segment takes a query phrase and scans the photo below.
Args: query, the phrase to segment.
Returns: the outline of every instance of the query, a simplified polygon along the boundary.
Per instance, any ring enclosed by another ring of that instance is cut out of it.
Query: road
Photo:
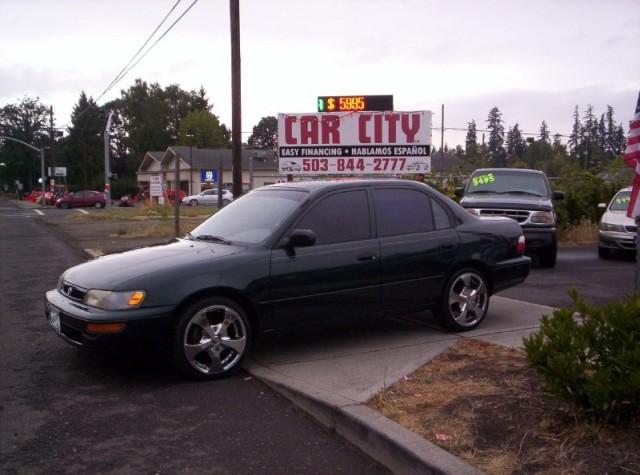
[[[569,288],[576,288],[584,299],[589,303],[597,305],[602,305],[620,300],[634,292],[634,278],[636,265],[633,256],[619,256],[609,259],[598,259],[596,245],[590,246],[560,248],[556,266],[551,269],[534,266],[529,276],[523,284],[499,293],[501,296],[554,307],[568,306],[572,303],[567,292]]]
[[[37,222],[42,217],[33,210],[17,210],[9,202],[0,200],[0,287],[2,291],[0,302],[0,471],[5,474],[30,473],[262,473],[266,474],[289,473],[387,473],[385,469],[293,407],[290,403],[245,373],[221,381],[198,383],[184,381],[166,369],[162,360],[150,354],[130,354],[99,356],[83,354],[60,340],[48,327],[42,313],[42,299],[45,291],[55,286],[58,276],[65,269],[86,259],[68,245],[47,233],[47,228]]]

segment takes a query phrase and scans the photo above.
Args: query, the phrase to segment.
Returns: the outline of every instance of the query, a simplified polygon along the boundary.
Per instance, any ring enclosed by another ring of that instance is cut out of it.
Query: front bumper
[[[635,234],[626,232],[604,231],[599,231],[599,247],[605,249],[625,251],[636,251],[635,238]]]
[[[525,237],[527,251],[536,251],[547,248],[556,244],[557,242],[557,231],[555,227],[542,228],[540,227],[523,227],[522,230]]]
[[[516,285],[524,281],[529,274],[531,267],[531,258],[524,256],[519,257],[499,262],[492,266],[490,270],[492,285],[492,293],[494,293]]]
[[[138,345],[149,345],[158,346],[164,342],[173,310],[173,306],[114,311],[108,311],[86,306],[71,300],[61,294],[56,290],[52,290],[46,293],[44,304],[45,317],[55,331],[62,339],[75,346],[91,349],[104,349],[116,347]],[[114,334],[91,334],[86,331],[88,323],[125,323],[126,327],[121,332]]]

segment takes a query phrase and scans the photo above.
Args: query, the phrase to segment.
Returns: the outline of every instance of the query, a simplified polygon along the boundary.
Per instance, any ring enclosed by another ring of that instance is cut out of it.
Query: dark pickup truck
[[[461,198],[460,204],[472,214],[481,217],[505,216],[516,220],[521,226],[525,236],[527,253],[537,254],[540,259],[540,264],[545,267],[555,267],[557,252],[556,213],[554,207],[554,200],[564,199],[564,194],[559,191],[552,191],[547,178],[543,172],[536,170],[524,169],[486,168],[476,170],[470,177],[466,187],[456,189],[456,195]]]

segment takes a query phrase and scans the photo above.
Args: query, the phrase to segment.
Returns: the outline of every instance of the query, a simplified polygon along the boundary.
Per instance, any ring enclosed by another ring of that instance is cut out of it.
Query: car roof
[[[268,189],[294,190],[303,191],[314,194],[336,189],[345,189],[366,186],[375,186],[396,185],[401,184],[404,186],[416,187],[427,186],[416,181],[399,179],[387,178],[376,179],[368,178],[363,179],[359,178],[352,178],[339,180],[334,179],[330,180],[306,181],[281,183],[269,185],[262,187],[263,190]]]
[[[543,171],[532,169],[510,168],[481,168],[476,170],[472,173],[487,173],[491,172],[502,171],[527,174],[525,173],[534,173],[544,175]]]

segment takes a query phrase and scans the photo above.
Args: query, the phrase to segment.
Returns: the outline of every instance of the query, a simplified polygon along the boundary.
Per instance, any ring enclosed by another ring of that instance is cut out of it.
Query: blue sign
[[[200,173],[200,178],[201,182],[206,183],[217,183],[218,181],[218,170],[201,170]]]

